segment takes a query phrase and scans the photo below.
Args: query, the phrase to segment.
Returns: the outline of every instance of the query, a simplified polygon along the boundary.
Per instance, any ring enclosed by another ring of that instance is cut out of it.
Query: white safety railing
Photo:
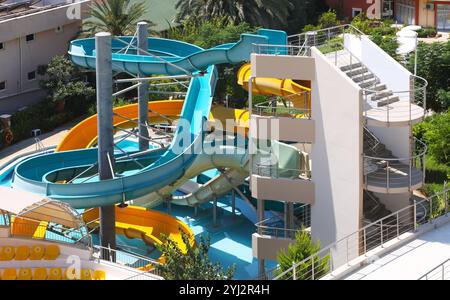
[[[156,266],[160,264],[158,261],[138,254],[109,248],[97,245],[94,245],[93,248],[94,249],[93,258],[100,259],[115,263],[115,264],[129,268],[137,269],[150,275],[160,276],[159,272]],[[140,273],[136,275],[141,275],[145,273]]]
[[[275,96],[271,97],[266,101],[259,103],[254,106],[253,113],[257,115],[264,115],[286,117],[290,117],[310,119],[311,117],[311,91],[303,91],[298,93],[285,96]]]
[[[419,280],[449,280],[450,278],[450,259],[447,259],[447,260],[435,267],[431,270],[419,278]]]
[[[368,186],[390,190],[392,188],[402,188],[407,187],[411,189],[414,186],[423,183],[425,180],[425,156],[427,152],[427,145],[414,137],[414,148],[413,155],[410,157],[401,158],[391,157],[376,157],[364,155],[364,163],[365,167],[364,178],[366,189],[370,188]]]
[[[294,209],[292,216],[294,217],[294,220],[282,220],[278,217],[272,217],[259,222],[255,224],[257,231],[258,235],[264,235],[276,237],[295,239],[296,233],[300,230],[305,230],[311,226],[311,210],[310,205],[304,204]],[[285,223],[287,222],[292,224]]]
[[[374,88],[375,85],[384,83],[372,72],[349,50],[343,45],[342,41],[337,41],[318,47],[321,52],[325,54],[334,65],[340,68],[349,68],[344,71],[352,72],[351,66],[359,66],[360,70],[358,70],[357,79],[359,84],[368,84],[362,87],[363,97],[366,109],[364,113],[366,117],[371,117],[384,120],[387,124],[399,120],[404,120],[411,121],[418,118],[418,116],[423,116],[426,109],[426,91],[428,84],[427,80],[419,76],[411,75],[410,89],[402,91],[391,91],[388,95],[386,90],[378,90]]]
[[[450,188],[446,188],[441,192],[434,195],[426,199],[423,199],[398,211],[384,217],[379,220],[365,226],[359,230],[323,248],[315,254],[299,262],[294,263],[292,267],[284,271],[279,267],[266,271],[259,279],[291,280],[295,279],[312,280],[316,280],[321,278],[344,266],[348,265],[353,260],[367,255],[369,251],[373,250],[378,247],[383,248],[389,242],[399,238],[402,234],[416,232],[422,225],[433,223],[436,218],[448,215],[449,212]]]

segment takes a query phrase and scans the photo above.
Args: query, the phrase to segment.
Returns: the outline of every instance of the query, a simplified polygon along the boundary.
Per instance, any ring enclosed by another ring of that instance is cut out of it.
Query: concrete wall
[[[285,201],[293,203],[314,204],[315,200],[315,186],[314,182],[307,180],[263,177],[256,175],[251,176],[252,197],[259,199],[281,201]]]
[[[435,21],[435,13],[434,9],[426,9],[426,4],[430,2],[429,0],[420,0],[419,3],[419,25],[426,27],[434,27],[436,26]],[[433,1],[437,3],[441,1]]]
[[[362,99],[360,87],[356,84],[334,65],[317,49],[313,47],[312,56],[316,62],[316,78],[312,82],[312,117],[316,123],[316,140],[312,148],[312,179],[316,186],[315,190],[316,202],[311,208],[312,217],[312,236],[314,240],[320,240],[322,246],[324,247],[347,235],[359,230],[362,216],[362,194],[363,190],[362,161],[363,144],[362,127]]]
[[[311,80],[314,78],[315,68],[314,60],[310,57],[296,56],[279,56],[271,55],[251,54],[251,67],[252,77],[285,78],[300,80]]]
[[[5,49],[0,52],[0,64],[2,68],[0,71],[0,81],[6,81],[6,89],[0,92],[0,98],[17,94],[39,88],[39,75],[36,74],[36,79],[31,81],[27,78],[27,72],[36,71],[38,66],[46,64],[56,55],[62,55],[67,54],[68,44],[76,35],[80,28],[81,20],[62,26],[62,32],[56,32],[55,29],[35,33],[35,40],[27,42],[24,35],[14,39],[5,42]]]
[[[282,250],[287,248],[289,244],[293,242],[293,240],[285,238],[280,238],[271,236],[261,235],[254,233],[252,236],[252,253],[254,257],[261,259],[276,260],[277,258],[277,254]]]

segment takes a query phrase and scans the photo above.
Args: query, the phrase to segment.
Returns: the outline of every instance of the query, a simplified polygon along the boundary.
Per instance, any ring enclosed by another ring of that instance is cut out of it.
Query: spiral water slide
[[[222,45],[206,50],[196,46],[173,40],[149,38],[148,56],[118,53],[123,48],[123,44],[114,39],[112,44],[113,50],[112,61],[114,71],[125,71],[135,74],[139,73],[149,76],[156,74],[179,75],[186,71],[193,75],[181,113],[179,120],[188,122],[189,126],[178,126],[172,143],[168,149],[160,149],[151,151],[132,158],[117,154],[116,173],[114,179],[100,181],[96,175],[97,149],[84,149],[52,153],[28,159],[17,165],[12,184],[14,188],[25,190],[69,203],[75,208],[86,208],[110,205],[126,200],[139,199],[172,184],[182,177],[197,158],[202,153],[205,123],[208,119],[217,78],[216,64],[229,63],[237,63],[249,60],[254,44],[271,44],[274,35],[285,34],[278,31],[260,30],[257,35],[243,34],[239,43]],[[72,41],[69,54],[74,63],[86,68],[95,68],[95,40],[91,38]],[[132,37],[123,37],[119,39],[131,42]]]

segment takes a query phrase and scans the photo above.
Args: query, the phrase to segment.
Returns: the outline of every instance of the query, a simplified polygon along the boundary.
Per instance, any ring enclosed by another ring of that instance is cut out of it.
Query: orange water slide
[[[79,123],[71,129],[58,146],[55,151],[57,152],[86,148],[92,145],[97,140],[97,115],[93,115]],[[178,118],[181,112],[184,100],[162,100],[160,101],[153,101],[148,103],[149,115],[149,121],[152,123],[156,123],[166,121],[166,117],[173,119]],[[138,112],[138,104],[132,104],[123,106],[114,109],[114,113],[118,114],[113,116],[113,126],[120,127],[131,127],[136,125],[126,119],[137,120]],[[125,118],[120,117],[116,115],[124,116]]]

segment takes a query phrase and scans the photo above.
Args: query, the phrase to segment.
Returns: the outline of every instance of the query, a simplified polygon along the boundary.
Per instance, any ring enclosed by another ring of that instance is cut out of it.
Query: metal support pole
[[[197,217],[198,217],[198,205],[195,205],[194,208],[194,216]]]
[[[294,203],[290,202],[289,204],[288,202],[289,212],[289,229],[294,229]],[[292,236],[291,238],[293,238]]]
[[[168,214],[171,214],[171,200],[169,197],[166,201],[167,205],[167,208]]]
[[[235,215],[236,215],[236,193],[234,189],[232,191],[231,198],[232,214]]]
[[[112,54],[111,43],[112,39],[110,33],[103,32],[95,34],[96,52],[96,72],[97,94],[98,130],[98,158],[99,180],[108,180],[113,178],[111,165],[114,166],[114,161],[110,162],[108,157],[114,158],[113,118],[112,91],[112,75]],[[115,229],[115,206],[100,207],[100,243],[104,247],[116,248]],[[112,256],[110,260],[116,260]]]
[[[214,196],[213,203],[213,226],[216,227],[218,226],[217,221],[217,197]]]
[[[285,201],[284,204],[284,222],[285,234],[285,238],[288,238],[288,231],[290,222],[289,219],[289,206],[288,202]]]
[[[264,219],[264,210],[265,212],[264,204],[264,200],[262,199],[257,199],[257,212],[258,222],[262,222]]]
[[[149,143],[148,139],[149,135],[146,125],[148,118],[148,109],[149,85],[148,81],[142,81],[138,88],[138,92],[139,130],[139,151],[146,151],[149,147]],[[138,46],[137,55],[145,55],[148,49],[148,23],[144,22],[139,22],[137,25],[137,38]],[[138,76],[143,77],[146,75],[139,73]]]

